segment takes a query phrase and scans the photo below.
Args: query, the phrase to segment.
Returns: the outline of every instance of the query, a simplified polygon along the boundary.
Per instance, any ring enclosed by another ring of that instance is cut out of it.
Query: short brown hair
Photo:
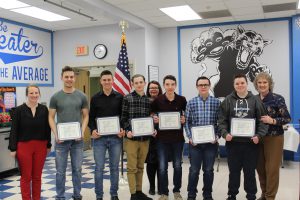
[[[134,82],[134,79],[140,77],[142,77],[145,82],[145,77],[143,75],[139,74],[136,74],[132,76],[131,81],[132,82]]]
[[[62,69],[61,76],[63,76],[63,73],[69,71],[71,71],[75,73],[75,70],[71,67],[70,66],[66,66]]]

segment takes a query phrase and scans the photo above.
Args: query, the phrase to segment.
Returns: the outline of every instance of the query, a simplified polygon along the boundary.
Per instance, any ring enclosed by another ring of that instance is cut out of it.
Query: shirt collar
[[[166,93],[164,93],[163,96],[163,100],[167,102],[171,102],[172,101],[168,100],[167,96],[166,98]],[[175,94],[174,99],[172,102],[173,102],[174,101],[175,103],[178,98],[178,96],[174,91],[174,96]]]
[[[113,88],[111,92],[108,96],[109,96],[116,95],[116,91],[114,91]],[[101,92],[100,90],[99,95],[102,96],[107,96],[102,90]]]
[[[141,96],[134,90],[132,93],[133,97],[134,96],[147,97],[145,93]]]

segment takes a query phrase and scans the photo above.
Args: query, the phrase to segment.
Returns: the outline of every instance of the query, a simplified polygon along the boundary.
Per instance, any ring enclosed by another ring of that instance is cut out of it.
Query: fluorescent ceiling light
[[[16,0],[0,0],[0,7],[6,9],[12,9],[26,7],[31,6],[29,5],[24,3]]]
[[[298,9],[300,9],[300,0],[298,2]]]
[[[66,20],[70,19],[70,18],[59,15],[52,12],[48,11],[35,7],[32,6],[32,7],[21,8],[17,9],[12,9],[11,11],[15,12],[29,16],[43,20],[48,21],[57,21]]]
[[[160,8],[160,10],[172,18],[177,21],[183,21],[194,20],[201,19],[201,18],[190,6],[186,5],[182,6],[179,6],[163,8]]]

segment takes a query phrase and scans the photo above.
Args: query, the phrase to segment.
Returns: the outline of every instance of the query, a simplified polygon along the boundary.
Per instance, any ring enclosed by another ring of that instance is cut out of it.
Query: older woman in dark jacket
[[[291,118],[286,106],[284,98],[280,95],[272,92],[273,91],[274,83],[272,77],[268,73],[262,72],[255,77],[254,83],[255,89],[259,92],[259,96],[267,110],[267,115],[261,117],[261,121],[269,125],[268,131],[264,139],[263,143],[260,144],[259,149],[259,155],[257,167],[257,170],[259,177],[262,194],[259,200],[273,200],[275,199],[279,184],[279,170],[283,152],[283,148],[284,138],[283,136],[284,132],[282,126],[290,122]]]

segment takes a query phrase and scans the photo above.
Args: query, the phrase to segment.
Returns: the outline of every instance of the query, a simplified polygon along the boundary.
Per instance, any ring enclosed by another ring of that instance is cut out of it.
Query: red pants
[[[40,200],[41,190],[41,177],[43,168],[47,153],[47,141],[32,140],[30,141],[22,142],[18,142],[17,147],[17,158],[21,174],[20,184],[22,197],[23,200]],[[32,198],[31,195],[31,186],[32,188]]]

